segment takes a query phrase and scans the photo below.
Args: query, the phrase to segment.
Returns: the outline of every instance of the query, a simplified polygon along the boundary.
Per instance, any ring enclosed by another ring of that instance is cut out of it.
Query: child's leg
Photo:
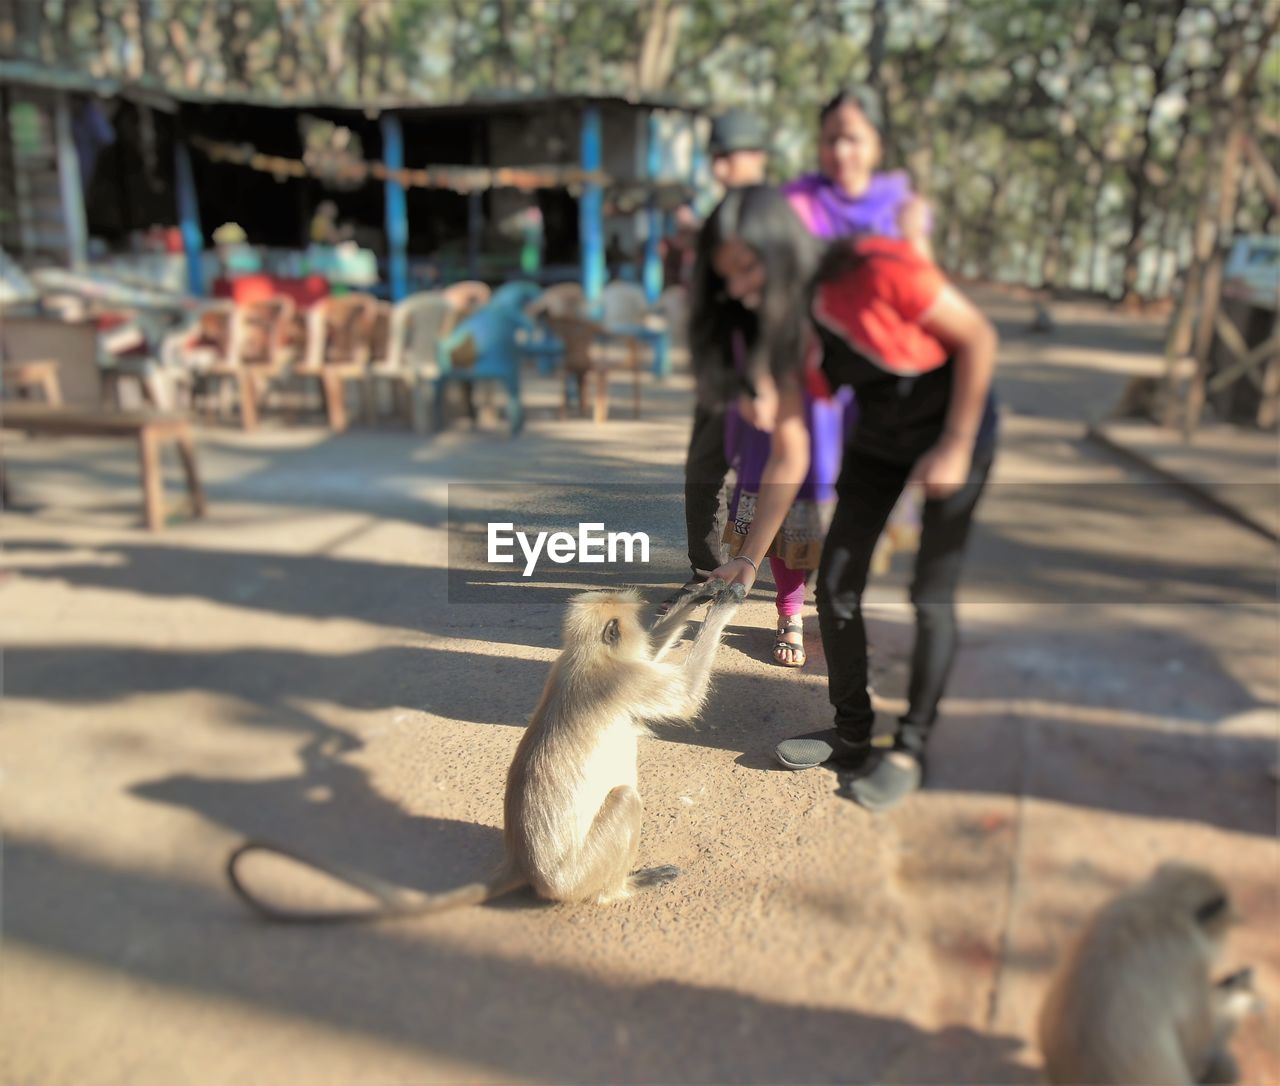
[[[893,464],[849,450],[846,454],[838,489],[839,501],[824,545],[818,580],[817,599],[820,627],[829,669],[829,698],[835,709],[835,727],[847,744],[868,749],[875,718],[867,686],[867,644],[861,602],[875,543],[910,474],[910,466]]]
[[[908,693],[908,711],[900,723],[896,744],[918,755],[923,752],[954,660],[958,642],[954,600],[974,511],[992,464],[991,451],[977,453],[966,486],[948,498],[925,502],[920,544],[910,596],[916,612],[916,635]]]
[[[778,558],[771,558],[770,563],[776,587],[776,604],[779,616],[777,637],[772,652],[773,662],[788,667],[802,667],[806,661],[803,633],[800,616],[803,607],[806,583],[806,572],[802,570],[793,570]]]
[[[698,408],[695,412],[693,429],[685,465],[685,510],[688,551],[693,580],[705,579],[708,572],[719,567],[723,560],[724,502],[725,480],[730,467],[725,452],[725,413]]]
[[[781,618],[800,614],[803,608],[805,589],[806,571],[790,569],[780,558],[771,557],[769,561],[776,588],[776,607]]]

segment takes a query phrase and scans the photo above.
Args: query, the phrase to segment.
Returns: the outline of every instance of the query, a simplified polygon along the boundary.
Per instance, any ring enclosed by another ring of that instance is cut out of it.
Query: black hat
[[[712,124],[709,145],[710,153],[714,156],[729,154],[740,151],[762,151],[767,149],[767,141],[764,126],[755,114],[743,108],[732,108],[715,118]]]

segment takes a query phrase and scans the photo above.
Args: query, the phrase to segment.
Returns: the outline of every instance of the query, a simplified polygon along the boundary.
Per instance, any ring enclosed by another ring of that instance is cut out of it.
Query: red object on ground
[[[147,357],[151,352],[145,336],[140,329],[135,329],[135,335],[131,338],[122,336],[115,339],[107,349],[110,355],[117,358],[130,357]],[[106,311],[96,315],[93,319],[96,330],[100,333],[110,332],[127,324],[132,320],[132,315],[126,312]]]
[[[98,313],[94,318],[94,325],[99,332],[109,331],[127,322],[131,318],[128,314],[110,311]]]
[[[312,275],[301,278],[288,278],[259,274],[248,274],[231,279],[219,278],[213,283],[213,296],[221,298],[229,298],[239,304],[243,304],[279,296],[289,297],[300,308],[306,308],[318,300],[329,295],[329,283],[323,276]]]

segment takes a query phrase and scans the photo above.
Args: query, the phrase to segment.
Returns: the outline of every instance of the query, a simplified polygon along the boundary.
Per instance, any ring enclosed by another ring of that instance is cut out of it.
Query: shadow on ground
[[[1155,662],[1118,679],[1106,659],[1109,646],[1061,636],[1024,660],[1017,646],[1005,646],[1000,662],[1018,685],[1000,691],[1011,703],[996,711],[967,709],[961,682],[931,745],[929,786],[948,790],[1032,795],[1068,804],[1153,817],[1198,820],[1242,832],[1272,834],[1273,801],[1264,771],[1274,753],[1267,738],[1214,734],[1212,723],[1223,716],[1263,707],[1220,666],[1211,650],[1166,632],[1153,647]],[[404,709],[475,723],[523,728],[547,677],[544,661],[423,647],[384,647],[334,655],[260,648],[208,652],[67,645],[6,650],[6,694],[11,698],[98,704],[145,694],[164,695],[199,690],[236,700],[227,723],[296,731],[308,738],[304,751],[321,745],[338,752],[359,748],[361,739],[316,717],[313,704],[319,700],[362,712]],[[824,685],[780,672],[723,674],[697,728],[659,726],[656,733],[668,740],[739,752],[749,768],[773,769],[769,753],[778,740],[822,726],[831,718]],[[890,646],[877,689],[891,697],[905,681],[902,627],[876,620],[871,643]],[[772,636],[769,629],[731,626],[722,653],[744,652],[762,659]],[[1183,702],[1167,692],[1176,686],[1160,663],[1168,657],[1201,680],[1200,698]],[[1159,716],[1152,716],[1151,683],[1166,687]],[[962,654],[957,670],[972,668],[976,656]],[[1125,717],[1148,717],[1152,726],[1133,726]],[[554,631],[539,630],[541,644],[554,643]],[[484,674],[484,696],[474,688],[477,674]]]
[[[806,1081],[1023,1084],[1037,1081],[1034,1072],[1012,1061],[1022,1042],[959,1028],[930,1033],[898,1020],[839,1010],[798,1007],[726,990],[670,981],[641,986],[607,983],[560,967],[489,957],[430,939],[430,921],[401,926],[287,929],[248,918],[232,899],[199,887],[74,859],[33,841],[6,841],[6,936],[13,943],[188,994],[237,1001],[283,1017],[302,1017],[523,1079],[569,1083],[744,1082]],[[142,925],[154,934],[136,945],[122,946],[118,934]],[[351,980],[377,977],[377,985],[362,984],[356,999]],[[217,956],[196,950],[216,939]]]

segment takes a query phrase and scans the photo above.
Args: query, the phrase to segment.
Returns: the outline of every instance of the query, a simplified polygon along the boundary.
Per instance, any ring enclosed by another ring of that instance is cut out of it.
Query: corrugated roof
[[[610,104],[636,108],[671,110],[699,114],[703,109],[666,97],[547,93],[528,94],[499,91],[482,92],[458,101],[430,102],[417,97],[373,99],[365,103],[311,97],[293,98],[246,92],[217,93],[163,88],[151,82],[130,82],[68,69],[56,68],[29,61],[0,59],[0,83],[58,90],[128,98],[168,112],[176,112],[181,105],[235,105],[268,109],[307,109],[372,116],[385,112],[429,114],[532,111],[554,105]]]
[[[177,112],[177,102],[166,92],[148,84],[128,84],[116,78],[95,76],[90,73],[53,67],[25,60],[0,59],[0,84],[13,85],[46,90],[126,97],[169,112]]]

